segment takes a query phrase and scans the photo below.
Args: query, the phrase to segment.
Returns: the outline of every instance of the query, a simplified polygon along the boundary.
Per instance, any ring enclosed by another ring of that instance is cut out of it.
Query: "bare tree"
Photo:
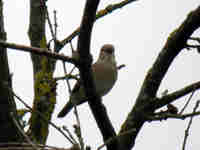
[[[53,77],[56,62],[60,59],[64,63],[70,63],[79,69],[80,74],[80,78],[84,86],[86,95],[91,98],[88,102],[101,133],[105,144],[100,147],[106,146],[108,150],[115,149],[131,150],[135,144],[135,140],[144,123],[148,121],[161,120],[169,118],[177,118],[184,119],[191,116],[191,120],[187,130],[189,133],[189,128],[192,122],[192,118],[200,114],[197,110],[198,102],[192,113],[184,114],[184,110],[188,103],[185,106],[178,114],[178,108],[172,105],[171,103],[188,94],[192,93],[200,88],[200,82],[193,83],[182,88],[172,93],[165,92],[162,97],[157,97],[157,93],[162,81],[165,76],[168,69],[178,54],[185,48],[193,48],[199,50],[200,45],[191,45],[187,44],[187,40],[194,40],[200,43],[199,37],[190,37],[200,26],[200,6],[191,12],[179,27],[170,34],[167,41],[160,52],[153,65],[149,70],[145,78],[135,104],[133,104],[131,111],[122,125],[119,133],[116,133],[104,107],[101,102],[101,98],[97,95],[93,81],[91,66],[92,60],[90,52],[90,40],[94,21],[110,13],[114,10],[137,0],[125,0],[119,3],[113,4],[98,12],[96,11],[100,0],[87,0],[85,6],[81,24],[72,34],[61,41],[58,41],[56,35],[56,24],[54,30],[47,10],[46,1],[42,0],[30,0],[30,21],[28,33],[31,46],[20,45],[6,42],[6,33],[4,29],[4,20],[2,12],[3,6],[2,1],[0,1],[0,50],[0,63],[1,67],[0,78],[0,96],[1,104],[0,115],[1,123],[0,128],[1,132],[0,137],[0,145],[8,148],[10,142],[15,142],[12,146],[28,146],[25,144],[16,144],[16,142],[22,142],[28,143],[34,149],[40,149],[46,143],[49,132],[49,125],[53,126],[63,134],[73,145],[72,149],[85,149],[84,144],[82,140],[80,127],[79,125],[74,127],[79,138],[79,142],[75,141],[71,134],[66,135],[61,129],[51,122],[52,115],[56,101],[56,95],[57,79]],[[8,62],[6,50],[8,48],[30,52],[33,67],[34,87],[34,102],[32,108],[25,104],[31,113],[29,124],[29,129],[25,132],[21,124],[15,105],[14,97],[24,103],[24,101],[13,92],[11,82],[13,77],[9,72]],[[80,57],[70,57],[59,54],[62,48],[73,40],[76,35],[78,38],[77,51]],[[51,31],[54,48],[51,48],[45,33],[46,20]],[[70,74],[63,77],[67,79],[71,78],[77,79],[78,78]],[[168,109],[165,111],[156,111],[166,105]],[[184,150],[187,137],[186,135],[183,146]],[[42,146],[37,144],[43,144]]]

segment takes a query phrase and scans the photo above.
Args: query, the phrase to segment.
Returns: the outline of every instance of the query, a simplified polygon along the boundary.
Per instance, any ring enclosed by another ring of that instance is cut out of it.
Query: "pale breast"
[[[116,66],[112,64],[102,63],[101,64],[97,63],[95,64],[94,64],[92,69],[93,69],[94,76],[94,80],[96,87],[97,92],[102,96],[106,95],[112,88],[114,85],[117,79],[117,70]]]

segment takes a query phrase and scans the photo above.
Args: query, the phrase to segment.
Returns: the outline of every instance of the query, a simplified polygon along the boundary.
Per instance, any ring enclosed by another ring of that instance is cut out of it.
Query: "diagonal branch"
[[[57,126],[52,122],[46,119],[44,115],[38,111],[36,109],[35,113],[37,113],[41,118],[43,120],[46,122],[47,122],[51,125],[58,131],[72,144],[77,144],[77,142],[69,137],[62,131],[60,127]],[[20,101],[31,113],[33,113],[33,109],[22,99],[10,88],[8,87],[6,87],[16,99]]]
[[[108,5],[105,9],[103,9],[97,12],[95,19],[96,20],[101,18],[107,15],[115,10],[116,10],[125,6],[131,3],[132,2],[138,1],[136,0],[124,0],[121,2],[117,3]],[[61,49],[74,38],[78,35],[79,35],[80,31],[80,27],[77,28],[77,29],[66,38],[59,43],[60,45],[59,49],[58,47],[59,51]]]
[[[155,98],[159,87],[169,68],[175,58],[181,51],[181,50],[185,48],[187,40],[188,40],[194,31],[200,27],[200,7],[197,8],[197,9],[189,13],[189,14],[185,20],[180,26],[180,27],[173,32],[169,37],[167,41],[156,60],[152,67],[148,72],[146,76],[142,86],[139,94],[136,100],[136,102],[131,111],[128,115],[126,120],[123,124],[121,128],[120,133],[122,133],[131,129],[135,128],[136,130],[137,131],[128,136],[120,139],[120,144],[123,144],[124,149],[128,149],[129,150],[135,145],[135,141],[137,136],[139,132],[146,120],[145,115],[147,113],[152,113],[155,111],[155,107],[153,106],[152,105],[151,101]],[[148,104],[152,106],[152,107],[144,107],[144,105],[148,105]]]
[[[158,109],[170,103],[171,103],[176,100],[196,90],[200,89],[200,81],[195,83],[194,83],[183,88],[177,91],[162,97],[163,98],[156,98],[154,102],[153,101],[153,105],[154,109]]]
[[[189,135],[190,128],[192,124],[194,116],[191,116],[190,120],[189,121],[188,125],[185,131],[185,134],[183,144],[182,150],[185,150],[186,143]],[[196,103],[195,107],[193,108],[193,112],[194,114],[199,106],[200,101],[198,100]]]
[[[187,100],[183,107],[180,111],[179,114],[182,114],[185,110],[189,104],[193,97],[196,90],[194,91],[192,91],[191,94]]]
[[[51,52],[44,48],[40,48],[27,46],[18,44],[10,43],[2,41],[0,41],[0,45],[3,47],[10,48],[10,49],[14,49],[27,52],[31,52],[33,54],[41,55],[50,57],[51,58],[62,60],[62,61],[66,61],[73,64],[77,64],[76,60],[67,56],[56,53]]]

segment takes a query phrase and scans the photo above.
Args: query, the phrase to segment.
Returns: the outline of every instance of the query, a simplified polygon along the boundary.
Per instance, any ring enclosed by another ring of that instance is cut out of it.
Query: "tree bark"
[[[48,121],[50,121],[52,116],[53,111],[56,103],[56,82],[53,78],[53,74],[55,66],[55,60],[47,57],[45,56],[40,56],[33,53],[31,53],[31,57],[33,65],[34,81],[34,94],[33,111],[31,115],[30,121],[30,127],[27,133],[28,133],[31,138],[32,138],[34,142],[38,143],[45,144],[49,133],[49,125]],[[29,37],[31,44],[31,46],[36,47],[43,48],[48,51],[47,46],[45,31],[46,13],[45,1],[41,0],[30,0],[30,17],[29,32],[28,30]],[[42,115],[43,117],[40,116]]]
[[[0,143],[11,142],[22,141],[23,139],[14,121],[15,120],[17,120],[19,124],[16,111],[16,106],[12,92],[12,80],[11,75],[9,70],[7,53],[6,48],[2,46],[0,46],[0,93],[0,134]],[[6,41],[6,33],[4,27],[3,7],[3,3],[2,0],[0,0],[0,40]]]
[[[194,31],[200,27],[200,7],[197,8],[197,9],[189,13],[189,14],[185,21],[172,33],[171,34],[152,67],[148,72],[142,86],[139,94],[136,100],[136,102],[131,111],[128,115],[125,122],[123,124],[120,131],[120,134],[127,132],[126,136],[121,136],[120,138],[120,142],[123,146],[124,150],[129,150],[135,145],[135,141],[138,134],[143,125],[147,119],[146,115],[147,116],[152,113],[157,109],[165,105],[159,105],[157,100],[155,102],[157,92],[163,79],[164,78],[166,73],[176,56],[185,48],[186,44],[187,41]],[[174,100],[172,100],[165,104],[169,103]],[[132,132],[128,132],[132,130],[134,131]],[[187,92],[184,94],[188,94]],[[176,97],[173,98],[176,99]],[[160,103],[162,103],[161,100]]]

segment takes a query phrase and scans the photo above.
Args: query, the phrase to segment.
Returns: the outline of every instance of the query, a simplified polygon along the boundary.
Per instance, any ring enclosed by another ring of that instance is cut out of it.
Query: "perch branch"
[[[81,80],[85,89],[86,97],[90,97],[88,102],[91,109],[94,117],[100,130],[103,137],[104,142],[105,141],[112,137],[116,136],[116,134],[112,125],[105,110],[105,107],[102,105],[100,96],[98,95],[96,91],[96,87],[94,86],[94,82],[92,74],[91,66],[92,62],[92,58],[90,54],[90,49],[91,35],[93,24],[95,20],[97,7],[99,3],[100,0],[87,0],[85,7],[83,16],[80,29],[80,34],[78,40],[78,47],[77,45],[78,52],[80,56],[80,62],[79,68]],[[119,148],[116,140],[115,141],[107,145],[106,145],[108,150],[116,150]]]

